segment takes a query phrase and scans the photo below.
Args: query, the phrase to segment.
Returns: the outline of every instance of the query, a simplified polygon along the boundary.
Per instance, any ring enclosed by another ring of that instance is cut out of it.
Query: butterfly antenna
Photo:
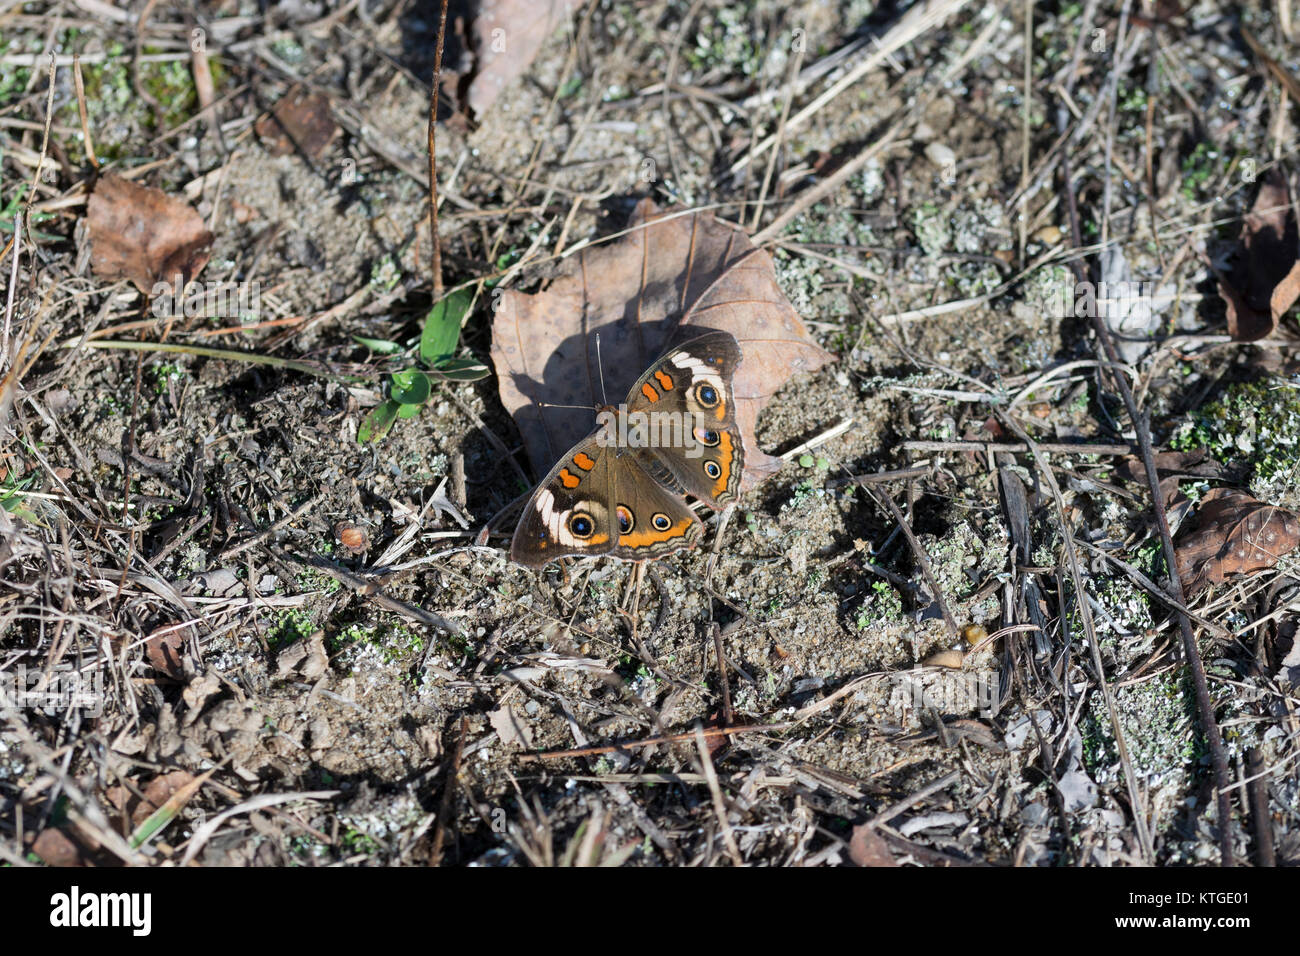
[[[601,403],[602,407],[607,406],[608,404],[603,375],[603,363],[601,358],[600,337],[599,332],[596,332],[595,337],[598,371],[600,381],[601,393]]]

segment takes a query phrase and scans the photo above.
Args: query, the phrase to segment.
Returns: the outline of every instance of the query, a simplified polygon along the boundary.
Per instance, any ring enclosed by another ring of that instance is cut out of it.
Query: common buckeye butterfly
[[[646,560],[697,544],[703,526],[684,498],[688,495],[719,511],[737,497],[744,464],[743,443],[736,422],[732,378],[743,356],[738,343],[729,332],[709,331],[669,349],[634,383],[622,407],[601,409],[596,430],[564,455],[534,491],[525,506],[512,539],[511,558],[520,565],[539,566],[559,557],[608,555],[623,559]]]

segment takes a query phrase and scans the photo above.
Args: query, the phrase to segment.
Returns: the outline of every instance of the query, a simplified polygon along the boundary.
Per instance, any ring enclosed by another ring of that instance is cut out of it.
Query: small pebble
[[[941,169],[952,169],[956,164],[957,159],[955,151],[941,142],[932,142],[925,148],[925,155],[935,166]]]

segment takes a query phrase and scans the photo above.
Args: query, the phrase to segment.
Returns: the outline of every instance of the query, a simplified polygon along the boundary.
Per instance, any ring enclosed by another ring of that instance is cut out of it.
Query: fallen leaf
[[[88,202],[86,219],[91,250],[91,266],[95,274],[107,279],[128,278],[143,294],[150,295],[157,282],[172,284],[179,273],[183,285],[195,278],[207,263],[213,237],[194,208],[156,189],[136,184],[111,173],[100,177]]]
[[[195,778],[188,771],[176,770],[154,777],[144,789],[143,798],[131,811],[132,822],[137,826],[169,801],[176,794],[191,784]]]
[[[181,656],[185,640],[184,632],[171,625],[154,630],[146,640],[146,655],[153,668],[173,678],[179,678],[183,676]]]
[[[139,809],[142,814],[129,838],[129,845],[134,849],[143,845],[170,822],[198,791],[203,784],[217,771],[218,767],[213,767],[197,778],[185,771],[174,771],[155,778],[145,790],[145,801]]]
[[[532,745],[531,734],[526,724],[521,718],[508,704],[491,711],[488,715],[489,722],[505,747],[517,746],[528,750]]]
[[[195,677],[182,692],[182,699],[188,708],[184,720],[184,726],[188,727],[195,722],[202,711],[210,700],[221,692],[221,682],[214,670],[210,669],[203,674]]]
[[[545,42],[560,24],[581,5],[582,0],[482,0],[471,28],[471,39],[475,61],[475,71],[468,88],[467,105],[476,116],[481,117],[507,86],[526,71]]]
[[[312,159],[320,154],[338,132],[328,96],[296,87],[279,100],[271,113],[261,118],[255,125],[255,130],[268,152],[275,157],[298,153]]]
[[[45,828],[36,838],[31,847],[32,851],[50,867],[79,867],[88,865],[88,860],[84,850],[61,830],[54,828]]]
[[[1228,476],[1228,467],[1211,457],[1205,449],[1196,449],[1191,451],[1169,451],[1153,453],[1153,460],[1156,467],[1159,485],[1166,507],[1170,507],[1178,493],[1180,479],[1188,477],[1216,480],[1222,480]],[[1148,483],[1143,460],[1137,456],[1127,456],[1118,463],[1116,470],[1120,476],[1145,488]]]
[[[1286,175],[1275,166],[1264,177],[1251,212],[1245,218],[1241,237],[1242,247],[1236,266],[1228,275],[1219,277],[1219,291],[1226,304],[1229,332],[1233,339],[1240,341],[1255,341],[1271,334],[1282,317],[1300,296],[1300,239]]]
[[[849,844],[849,856],[852,862],[861,867],[894,867],[898,864],[884,839],[870,823],[854,826]]]
[[[604,404],[601,386],[611,402],[620,402],[633,383],[672,342],[689,336],[691,329],[718,329],[735,335],[744,355],[733,381],[738,421],[745,447],[744,491],[780,468],[782,462],[759,451],[754,432],[758,413],[776,391],[797,373],[814,371],[835,358],[818,346],[779,288],[770,255],[752,245],[740,229],[703,212],[662,212],[648,199],[637,204],[625,239],[584,250],[567,260],[567,270],[535,296],[508,289],[502,295],[493,321],[491,354],[498,376],[501,401],[517,422],[536,474],[545,474],[562,454],[593,431],[596,407]]]
[[[1216,487],[1203,497],[1197,510],[1197,528],[1176,545],[1177,569],[1188,598],[1210,584],[1222,583],[1229,575],[1246,573],[1274,567],[1280,558],[1300,545],[1300,515],[1262,502],[1242,490]]]
[[[128,818],[133,828],[138,827],[178,793],[191,786],[195,777],[185,770],[176,770],[155,776],[144,788],[140,795],[123,786],[113,786],[104,793],[108,803],[117,812],[112,816]]]
[[[297,676],[307,681],[314,681],[323,675],[328,667],[328,657],[323,644],[324,631],[316,631],[304,640],[295,641],[279,653],[277,660],[277,676],[282,678]]]

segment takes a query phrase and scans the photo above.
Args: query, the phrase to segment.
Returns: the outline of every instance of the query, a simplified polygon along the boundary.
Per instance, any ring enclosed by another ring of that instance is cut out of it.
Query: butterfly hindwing
[[[618,557],[636,559],[654,558],[680,548],[695,546],[704,527],[681,495],[666,488],[642,466],[640,455],[626,454],[619,458],[615,474],[614,513],[619,530],[618,544],[612,553]]]

